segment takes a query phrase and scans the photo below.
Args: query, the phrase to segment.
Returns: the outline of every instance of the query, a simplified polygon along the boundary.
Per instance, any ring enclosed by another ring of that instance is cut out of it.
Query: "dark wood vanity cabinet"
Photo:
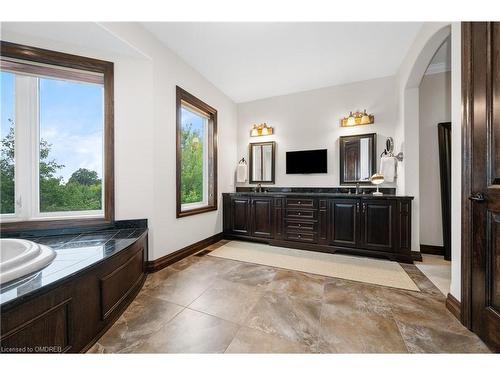
[[[388,252],[392,252],[394,249],[395,241],[394,237],[396,220],[395,219],[395,212],[396,206],[394,201],[381,199],[380,200],[370,199],[331,199],[331,244],[333,245]]]
[[[266,238],[273,238],[274,232],[273,197],[267,198],[252,198],[250,201],[250,223],[251,235],[255,237]]]
[[[272,197],[255,198],[249,197],[230,197],[230,227],[229,231],[234,234],[263,238],[273,238],[275,230],[273,199]]]
[[[230,239],[240,239],[264,241],[270,244],[332,253],[339,252],[382,257],[404,262],[412,262],[411,249],[411,197],[385,196],[378,197],[370,196],[338,196],[307,195],[295,196],[288,194],[268,193],[227,193],[223,195],[224,207],[224,236]]]
[[[332,199],[330,202],[330,243],[333,245],[351,247],[357,247],[359,244],[360,233],[359,226],[360,199]]]
[[[250,235],[250,198],[246,197],[231,197],[230,202],[230,229],[231,233],[243,235]]]
[[[371,250],[390,252],[394,251],[395,247],[395,227],[396,221],[395,216],[396,202],[391,200],[361,200],[360,211],[360,217],[361,223],[360,227],[361,231],[359,247]]]

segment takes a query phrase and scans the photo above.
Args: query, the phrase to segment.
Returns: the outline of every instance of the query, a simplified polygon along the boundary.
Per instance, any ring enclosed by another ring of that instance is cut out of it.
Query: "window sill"
[[[2,220],[1,225],[0,234],[6,234],[12,232],[24,230],[44,230],[55,229],[76,228],[80,227],[84,228],[89,227],[94,227],[107,226],[113,223],[113,220],[100,216],[98,217],[82,217],[50,218],[38,218],[34,220],[22,221],[11,221],[13,220],[6,221]]]
[[[217,207],[218,206],[215,205],[211,206],[200,206],[200,207],[187,210],[183,211],[179,210],[178,209],[176,217],[179,218],[185,217],[212,211],[217,211]]]
[[[104,213],[99,213],[92,214],[74,215],[66,215],[62,214],[58,215],[45,215],[47,216],[42,215],[26,219],[27,218],[18,217],[8,214],[0,217],[0,222],[4,224],[6,223],[25,222],[51,221],[58,220],[75,220],[98,219],[104,219]]]

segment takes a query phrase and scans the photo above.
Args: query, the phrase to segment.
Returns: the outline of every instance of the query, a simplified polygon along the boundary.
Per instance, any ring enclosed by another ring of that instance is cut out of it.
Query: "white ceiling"
[[[393,75],[397,72],[422,23],[392,23],[386,22],[340,23],[181,23],[152,22],[141,24],[217,87],[236,102],[242,102],[329,86]]]
[[[61,42],[70,45],[86,48],[97,51],[102,51],[116,53],[126,56],[141,56],[139,52],[126,43],[120,40],[106,30],[97,23],[91,22],[1,22],[0,29],[3,38],[13,35],[23,36],[27,38],[35,37],[51,41]]]

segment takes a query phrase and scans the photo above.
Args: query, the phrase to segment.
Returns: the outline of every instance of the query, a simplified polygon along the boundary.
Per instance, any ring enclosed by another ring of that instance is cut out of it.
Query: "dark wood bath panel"
[[[115,254],[100,261],[55,285],[42,289],[41,292],[1,306],[1,338],[0,348],[2,353],[60,353],[64,352],[75,353],[87,351],[98,339],[118,318],[139,292],[146,278],[145,263],[147,256],[147,230],[134,243]]]

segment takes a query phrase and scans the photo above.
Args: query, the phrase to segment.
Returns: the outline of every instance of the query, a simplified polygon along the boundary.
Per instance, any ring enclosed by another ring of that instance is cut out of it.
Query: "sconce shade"
[[[347,120],[347,125],[350,126],[354,126],[355,124],[355,118],[351,111]]]
[[[266,123],[265,123],[258,125],[254,124],[250,134],[252,138],[253,137],[262,136],[272,135],[273,133],[273,127],[268,126]]]
[[[345,117],[340,120],[341,127],[348,127],[353,126],[373,124],[374,122],[374,115],[372,114],[368,114],[365,109],[363,113],[358,111],[354,113],[351,111],[349,114],[349,116]]]

